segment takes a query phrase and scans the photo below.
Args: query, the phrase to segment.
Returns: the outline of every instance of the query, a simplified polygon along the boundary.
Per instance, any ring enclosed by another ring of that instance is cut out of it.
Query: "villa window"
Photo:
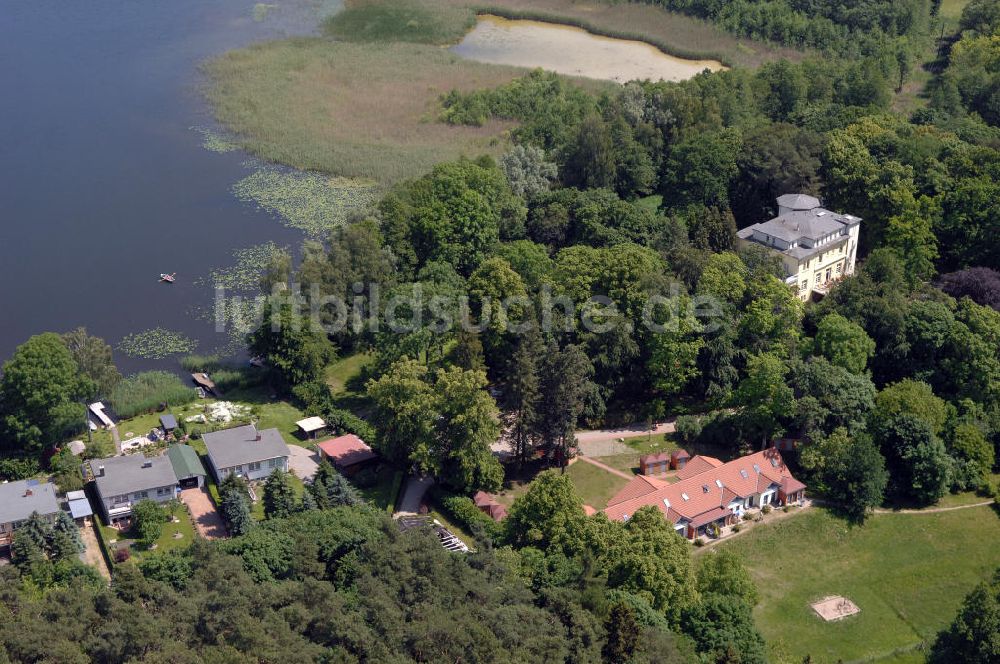
[[[249,464],[249,470],[251,471],[255,471],[260,469],[261,467],[261,463],[259,462],[253,462]]]
[[[837,274],[841,274],[842,272],[843,264],[842,263],[838,263],[836,266],[836,272]]]

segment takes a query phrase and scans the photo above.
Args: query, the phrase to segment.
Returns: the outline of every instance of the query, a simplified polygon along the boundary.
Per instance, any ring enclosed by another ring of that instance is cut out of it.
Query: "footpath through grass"
[[[1000,565],[1000,519],[990,506],[933,514],[890,514],[873,516],[864,527],[852,527],[819,508],[751,531],[719,546],[740,554],[755,579],[762,597],[754,617],[768,644],[772,662],[799,664],[808,654],[817,662],[865,660],[909,661],[899,653],[931,640],[951,621],[966,594]],[[861,614],[828,624],[815,615],[808,604],[829,595],[844,595],[860,607]]]

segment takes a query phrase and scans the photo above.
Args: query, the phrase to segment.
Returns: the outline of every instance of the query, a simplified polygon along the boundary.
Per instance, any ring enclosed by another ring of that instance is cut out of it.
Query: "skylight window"
[[[690,499],[689,498],[688,494],[684,493],[681,494],[683,499],[684,500],[686,501]]]
[[[723,484],[721,480],[717,479],[716,478],[715,483],[719,489],[723,488]]]
[[[748,479],[748,474],[746,470],[744,469],[740,469],[740,474],[744,479]]]
[[[772,458],[770,461],[772,466],[775,468],[777,468],[779,464],[776,458]]]
[[[703,485],[703,493],[708,493],[709,491],[709,486],[707,485]]]
[[[665,506],[665,507],[670,508],[671,506],[670,502],[668,498],[663,498],[663,502]]]
[[[754,472],[759,474],[760,472],[760,468],[758,464],[753,464],[753,468]]]

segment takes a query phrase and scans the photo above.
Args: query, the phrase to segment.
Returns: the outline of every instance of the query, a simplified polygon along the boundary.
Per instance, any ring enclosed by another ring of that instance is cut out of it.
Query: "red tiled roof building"
[[[772,448],[725,463],[712,457],[696,455],[677,474],[678,481],[672,484],[653,477],[637,476],[610,500],[604,512],[612,520],[626,521],[639,508],[652,505],[659,509],[681,535],[691,538],[704,533],[711,524],[726,525],[736,522],[746,509],[772,505],[782,505],[801,502],[806,487],[791,475],[778,450]]]

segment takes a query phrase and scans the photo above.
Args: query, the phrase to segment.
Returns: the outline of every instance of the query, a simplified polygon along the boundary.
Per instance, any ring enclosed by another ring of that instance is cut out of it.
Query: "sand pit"
[[[830,596],[811,604],[811,608],[825,621],[834,621],[842,619],[860,612],[860,608],[850,600],[841,596]]]

